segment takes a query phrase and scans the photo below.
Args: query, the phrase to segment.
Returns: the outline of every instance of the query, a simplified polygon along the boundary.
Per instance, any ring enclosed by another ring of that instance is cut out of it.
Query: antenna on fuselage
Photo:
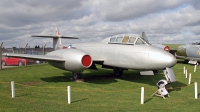
[[[147,43],[149,43],[148,38],[147,40],[146,33],[144,32],[142,32],[142,37],[140,38],[144,39]]]

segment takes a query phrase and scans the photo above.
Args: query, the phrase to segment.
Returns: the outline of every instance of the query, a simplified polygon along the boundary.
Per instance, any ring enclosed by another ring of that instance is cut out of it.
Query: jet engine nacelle
[[[51,52],[46,55],[53,56],[58,56],[65,60],[66,61],[61,62],[49,61],[49,65],[50,64],[55,67],[66,70],[74,72],[79,72],[84,70],[85,69],[89,68],[92,64],[92,59],[90,55],[86,52],[82,50],[70,48],[66,49],[62,49]]]

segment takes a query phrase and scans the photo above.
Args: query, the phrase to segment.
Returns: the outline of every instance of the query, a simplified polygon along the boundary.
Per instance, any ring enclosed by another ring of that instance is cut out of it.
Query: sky
[[[95,42],[100,41],[110,36],[121,34],[136,34],[141,35],[142,32],[146,32],[146,35],[151,43],[174,43],[189,44],[195,42],[200,42],[200,0],[122,0],[52,0],[0,0],[0,43],[3,42],[3,47],[7,48],[12,47],[19,47],[24,48],[27,42],[29,47],[35,47],[35,45],[44,46],[46,43],[46,47],[52,47],[52,39],[31,37],[31,35],[55,35],[56,28],[58,28],[62,36],[68,36],[77,37],[80,39],[76,40],[62,39],[62,43],[66,45],[70,44],[88,42]]]

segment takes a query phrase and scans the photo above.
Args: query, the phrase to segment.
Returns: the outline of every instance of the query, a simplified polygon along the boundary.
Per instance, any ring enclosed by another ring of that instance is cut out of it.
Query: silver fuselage
[[[146,70],[154,70],[163,69],[167,67],[171,67],[175,65],[176,63],[176,58],[171,54],[161,49],[154,47],[150,45],[132,45],[116,44],[112,44],[97,42],[99,43],[85,43],[73,44],[73,47],[77,48],[75,49],[80,49],[89,53],[94,61],[97,57],[97,59],[101,59],[104,60],[102,64],[116,67],[131,69]]]

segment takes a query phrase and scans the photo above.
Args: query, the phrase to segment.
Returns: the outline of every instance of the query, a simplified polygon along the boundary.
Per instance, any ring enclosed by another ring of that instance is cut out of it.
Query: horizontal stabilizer
[[[8,57],[14,57],[28,59],[34,59],[46,61],[56,61],[63,62],[66,61],[62,58],[58,56],[54,56],[42,55],[37,55],[23,54],[16,54],[8,53],[4,53],[1,55]]]
[[[30,37],[38,37],[51,38],[59,38],[72,39],[80,39],[76,37],[70,37],[59,35],[50,35],[52,36],[48,35],[33,35]]]

